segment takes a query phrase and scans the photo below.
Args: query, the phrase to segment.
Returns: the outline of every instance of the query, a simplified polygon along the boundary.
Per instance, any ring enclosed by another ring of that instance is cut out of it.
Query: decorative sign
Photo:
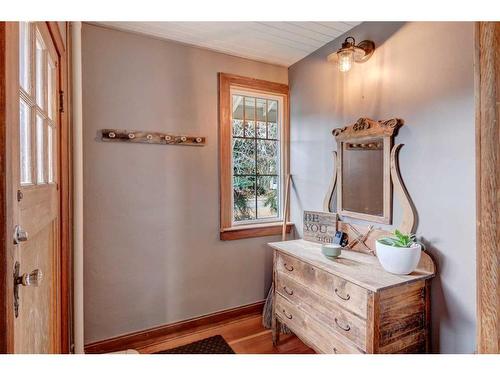
[[[336,213],[332,213],[311,211],[304,211],[303,222],[303,239],[306,240],[319,243],[332,243],[336,233],[337,215]]]

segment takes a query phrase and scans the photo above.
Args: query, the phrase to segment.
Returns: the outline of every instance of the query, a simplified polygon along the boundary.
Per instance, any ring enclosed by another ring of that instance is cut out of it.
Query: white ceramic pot
[[[376,251],[378,259],[384,269],[391,273],[405,275],[409,274],[414,271],[418,264],[421,256],[421,244],[415,244],[409,248],[405,248],[395,247],[383,244],[376,241]]]

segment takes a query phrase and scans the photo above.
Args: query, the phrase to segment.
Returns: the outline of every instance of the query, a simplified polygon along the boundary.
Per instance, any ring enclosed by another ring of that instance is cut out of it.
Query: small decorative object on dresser
[[[331,258],[336,258],[340,256],[342,247],[338,244],[323,244],[321,248],[322,252],[326,257]]]
[[[311,211],[304,211],[303,218],[303,239],[321,243],[333,243],[336,232],[337,215],[335,213]]]
[[[395,237],[386,237],[376,240],[376,250],[377,256],[383,268],[387,271],[395,274],[406,275],[414,271],[420,261],[422,245],[416,241],[416,238],[414,234],[404,235],[399,230],[395,230]]]

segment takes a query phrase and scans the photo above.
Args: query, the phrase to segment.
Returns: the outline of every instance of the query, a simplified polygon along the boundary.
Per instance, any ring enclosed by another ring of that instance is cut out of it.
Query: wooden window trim
[[[231,143],[232,128],[231,123],[231,88],[235,88],[280,96],[283,101],[283,136],[282,145],[283,149],[282,156],[282,173],[285,177],[289,172],[289,85],[224,73],[219,73],[219,170],[220,188],[219,192],[220,206],[220,240],[233,240],[247,238],[277,235],[282,233],[283,221],[248,225],[232,226],[232,202]],[[291,227],[287,223],[287,233]],[[285,206],[283,201],[281,207]],[[289,217],[283,219],[289,220]]]

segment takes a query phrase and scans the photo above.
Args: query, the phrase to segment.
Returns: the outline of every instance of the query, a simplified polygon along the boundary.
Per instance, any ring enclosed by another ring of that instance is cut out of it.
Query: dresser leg
[[[431,285],[430,280],[426,280],[425,285],[425,324],[426,326],[425,351],[427,354],[431,353],[431,294]]]
[[[273,345],[276,346],[279,344],[280,334],[281,328],[281,324],[277,318],[273,317],[272,324],[272,337]]]

